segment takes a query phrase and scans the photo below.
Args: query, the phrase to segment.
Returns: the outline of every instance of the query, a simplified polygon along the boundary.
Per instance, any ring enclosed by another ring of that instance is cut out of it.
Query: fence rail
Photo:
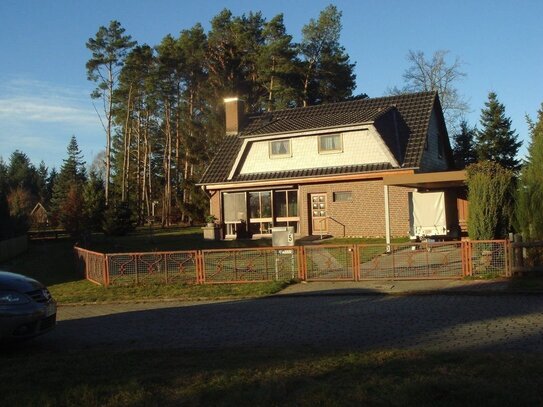
[[[117,253],[105,254],[74,247],[78,268],[89,280],[101,285],[177,284],[192,284],[248,283],[297,279],[308,281],[355,281],[368,280],[449,279],[470,276],[511,276],[511,244],[508,240],[493,241],[472,241],[429,243],[330,245],[227,249],[134,253]]]

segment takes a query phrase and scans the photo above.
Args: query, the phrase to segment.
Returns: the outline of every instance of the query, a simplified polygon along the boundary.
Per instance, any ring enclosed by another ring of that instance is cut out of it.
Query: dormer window
[[[341,134],[334,134],[330,135],[326,135],[320,136],[318,138],[319,154],[336,153],[343,151]]]
[[[269,154],[270,158],[283,158],[292,156],[291,151],[291,142],[288,138],[283,140],[277,140],[269,142]]]

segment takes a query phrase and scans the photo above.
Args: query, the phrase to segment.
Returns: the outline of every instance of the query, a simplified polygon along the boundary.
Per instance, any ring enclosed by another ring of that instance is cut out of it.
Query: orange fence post
[[[196,280],[196,284],[200,284],[201,280],[201,276],[200,259],[200,251],[196,251],[194,257],[195,262]]]
[[[107,287],[109,286],[109,267],[108,256],[107,254],[103,256],[104,260],[104,267],[103,272],[104,286]]]
[[[359,281],[359,272],[360,272],[359,268],[358,253],[357,249],[355,245],[352,245],[350,248],[352,255],[351,254],[353,266],[353,277],[354,281]]]
[[[299,255],[300,259],[299,264],[299,278],[304,281],[307,280],[307,272],[306,268],[307,266],[306,262],[305,249],[302,245],[299,248]]]
[[[205,267],[204,256],[205,258],[204,251],[198,251],[197,254],[197,266],[199,278],[199,284],[204,284],[205,282]]]
[[[465,277],[469,275],[469,260],[470,262],[469,255],[469,242],[465,241],[461,243],[463,244],[462,248],[463,258],[462,257],[463,263],[463,276]]]
[[[511,255],[511,241],[509,240],[505,240],[504,245],[505,265],[505,273],[506,277],[511,277],[512,273],[511,272],[511,262],[512,264]]]
[[[468,276],[472,276],[473,274],[473,255],[472,257],[473,246],[471,242],[468,242],[468,246],[467,244],[468,249],[467,254],[468,252],[468,259],[467,263],[468,269]]]

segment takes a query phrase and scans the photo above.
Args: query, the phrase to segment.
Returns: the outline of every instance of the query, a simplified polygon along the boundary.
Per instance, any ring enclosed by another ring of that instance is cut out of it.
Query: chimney
[[[234,135],[239,133],[243,124],[244,116],[244,101],[236,97],[226,98],[224,100],[225,105],[226,127],[226,135]]]

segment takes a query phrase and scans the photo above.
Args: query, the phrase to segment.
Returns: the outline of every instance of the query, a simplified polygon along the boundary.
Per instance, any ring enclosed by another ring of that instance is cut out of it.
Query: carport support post
[[[389,187],[388,185],[384,185],[384,198],[385,220],[385,225],[386,245],[386,249],[387,253],[390,253],[391,249],[391,236],[390,219],[389,196]]]

